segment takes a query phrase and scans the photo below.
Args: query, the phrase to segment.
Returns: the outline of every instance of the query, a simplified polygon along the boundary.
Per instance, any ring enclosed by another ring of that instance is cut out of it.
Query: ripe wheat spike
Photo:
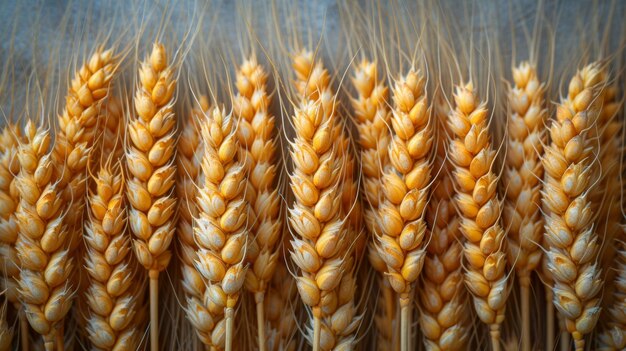
[[[16,184],[20,198],[16,215],[19,231],[16,247],[21,264],[21,271],[19,281],[19,294],[31,327],[43,337],[46,351],[55,349],[56,337],[63,338],[61,332],[64,318],[71,307],[73,293],[71,276],[74,266],[74,258],[69,249],[70,233],[65,223],[64,215],[67,205],[60,195],[64,189],[59,182],[53,180],[53,156],[49,151],[51,139],[47,130],[37,129],[32,122],[27,121],[24,132],[25,142],[19,145],[18,155],[21,167]]]
[[[427,250],[422,277],[422,285],[419,290],[419,298],[421,309],[420,323],[426,347],[430,350],[463,350],[469,339],[469,319],[467,315],[469,311],[465,302],[466,295],[461,262],[462,251],[460,225],[460,219],[456,212],[453,199],[454,193],[454,187],[452,175],[452,165],[446,157],[446,146],[449,132],[446,128],[446,119],[450,111],[446,102],[442,99],[437,99],[434,104],[434,114],[438,128],[437,141],[437,151],[433,166],[433,172],[439,172],[433,182],[432,195],[428,204],[426,220],[431,231],[431,236]]]
[[[590,133],[598,119],[601,103],[600,99],[602,78],[598,65],[593,63],[578,71],[569,84],[567,96],[563,98],[557,109],[556,117],[550,127],[551,143],[546,147],[543,161],[545,176],[542,200],[547,212],[545,219],[545,239],[548,245],[548,266],[554,280],[553,287],[554,298],[553,303],[564,319],[566,329],[572,336],[575,342],[576,350],[583,350],[585,343],[584,336],[592,332],[600,315],[600,293],[603,283],[600,268],[596,262],[599,249],[598,235],[594,232],[592,205],[589,198],[593,172],[593,158],[595,141],[591,140]]]
[[[389,164],[388,149],[391,139],[388,126],[390,125],[390,112],[387,104],[388,94],[388,88],[378,74],[376,63],[364,59],[355,68],[352,83],[357,93],[351,100],[354,115],[354,119],[358,132],[358,141],[360,148],[360,157],[362,172],[362,194],[364,194],[365,207],[363,213],[367,230],[370,235],[378,235],[382,232],[378,227],[376,218],[380,201],[383,197],[381,182],[383,171]],[[375,240],[368,240],[368,258],[373,268],[380,273],[379,284],[378,307],[375,313],[376,341],[379,349],[391,349],[393,341],[393,324],[395,316],[395,299],[394,292],[384,275],[386,266],[380,257],[375,246]]]
[[[386,265],[385,274],[389,280],[391,286],[398,295],[401,312],[400,334],[402,350],[408,350],[412,296],[415,284],[422,270],[425,254],[424,239],[426,231],[426,224],[424,220],[424,213],[429,192],[431,161],[430,153],[433,142],[433,132],[425,86],[425,80],[419,71],[412,70],[396,82],[392,90],[393,104],[391,123],[394,135],[389,148],[390,165],[386,170],[381,180],[384,197],[378,209],[378,223],[381,233],[374,236],[375,244],[379,255]]]
[[[295,85],[299,97],[295,104],[292,120],[296,136],[291,143],[291,157],[294,167],[290,175],[290,185],[295,197],[295,201],[289,211],[289,224],[293,235],[291,257],[293,261],[300,269],[297,279],[297,287],[303,303],[312,309],[313,328],[306,333],[315,351],[328,349],[334,347],[334,342],[322,320],[332,314],[338,305],[335,290],[342,282],[342,272],[347,268],[342,250],[345,246],[343,226],[344,222],[339,214],[342,200],[340,184],[341,161],[337,156],[338,151],[337,124],[337,109],[334,96],[330,88],[330,77],[328,72],[320,61],[314,61],[313,53],[304,50],[295,55],[293,65],[296,75]]]
[[[202,331],[199,335],[204,344],[213,348],[231,350],[233,341],[235,311],[244,282],[247,268],[244,261],[248,235],[247,225],[249,206],[244,197],[244,191],[246,187],[245,164],[239,158],[239,149],[236,131],[236,118],[222,109],[214,108],[202,124],[201,134],[204,145],[204,153],[202,163],[203,184],[197,195],[198,216],[194,222],[194,230],[195,240],[198,246],[196,268],[203,277],[206,288],[204,303],[207,314],[202,314]]]
[[[0,291],[4,292],[5,299],[12,304],[19,310],[20,306],[19,298],[17,288],[17,280],[19,277],[19,260],[15,246],[18,234],[18,229],[15,214],[19,200],[19,195],[17,191],[15,176],[19,173],[19,163],[17,155],[19,136],[19,129],[12,125],[9,125],[4,127],[0,136],[0,268],[1,272],[0,281]]]
[[[248,181],[250,186],[246,194],[256,218],[248,245],[247,259],[252,264],[246,274],[245,287],[254,294],[257,314],[258,344],[261,351],[266,350],[265,318],[264,299],[268,284],[278,263],[278,249],[282,232],[282,220],[280,216],[280,207],[281,203],[277,187],[277,158],[276,152],[277,145],[275,119],[269,112],[272,101],[267,85],[268,75],[255,58],[251,57],[242,63],[236,74],[236,84],[238,92],[234,99],[233,106],[234,113],[239,119],[237,132],[243,160],[247,162]]]
[[[509,262],[513,262],[519,281],[521,293],[522,331],[522,350],[530,351],[530,295],[531,273],[541,264],[542,252],[539,248],[543,232],[543,215],[540,210],[541,198],[541,180],[543,176],[543,167],[541,163],[541,157],[546,139],[545,121],[547,114],[545,107],[545,85],[538,80],[536,67],[528,62],[523,62],[513,69],[513,84],[508,91],[508,130],[507,149],[503,182],[506,194],[502,216],[503,226],[508,229],[508,241],[507,250]]]
[[[465,283],[472,295],[475,310],[481,321],[489,326],[493,350],[500,350],[500,325],[504,320],[505,305],[508,293],[505,248],[505,235],[499,223],[501,211],[501,205],[496,193],[498,181],[498,176],[491,171],[496,153],[492,148],[487,123],[488,114],[486,104],[479,101],[472,83],[456,86],[454,95],[455,107],[448,116],[448,127],[454,136],[449,145],[449,156],[454,166],[453,176],[456,190],[455,200],[461,221],[461,231],[466,239],[464,244],[465,268]]]
[[[130,207],[128,215],[131,230],[135,237],[133,241],[135,254],[139,262],[148,272],[150,280],[150,302],[151,350],[158,350],[158,274],[167,267],[172,255],[170,248],[176,226],[175,215],[177,204],[174,188],[176,177],[175,155],[176,151],[176,118],[174,112],[174,95],[176,87],[176,80],[173,69],[169,64],[167,51],[161,43],[155,43],[150,54],[141,64],[139,71],[139,79],[134,98],[135,114],[131,114],[128,124],[127,134],[126,163],[129,178],[126,187],[126,194]]]
[[[196,253],[198,249],[194,236],[193,221],[198,215],[198,210],[196,199],[198,192],[198,188],[202,186],[202,174],[201,166],[204,148],[200,132],[200,123],[210,111],[209,102],[206,96],[200,96],[198,100],[198,106],[192,110],[183,126],[177,147],[178,151],[176,158],[179,170],[176,190],[180,201],[177,234],[179,245],[179,255],[182,273],[182,287],[186,294],[185,314],[197,331],[198,335],[206,337],[211,333],[212,327],[204,323],[206,315],[210,313],[204,305],[206,287],[201,274],[194,265],[197,260]]]
[[[106,50],[100,47],[76,73],[72,80],[67,94],[65,107],[62,113],[58,118],[59,127],[56,135],[53,157],[54,165],[57,169],[55,175],[63,189],[63,196],[65,201],[69,206],[68,210],[64,212],[67,226],[70,231],[69,246],[72,253],[82,242],[81,235],[87,176],[87,165],[89,161],[89,156],[98,132],[97,125],[103,102],[109,91],[110,83],[117,69],[117,63],[112,50]]]
[[[144,293],[141,284],[137,284],[135,264],[132,260],[132,248],[126,225],[127,217],[124,198],[123,179],[121,171],[121,164],[110,165],[109,161],[101,166],[97,174],[93,176],[88,198],[89,214],[85,230],[86,254],[85,268],[89,275],[89,285],[86,295],[89,311],[86,330],[93,346],[101,350],[137,349],[143,331],[135,322],[136,315],[142,307],[140,294]]]

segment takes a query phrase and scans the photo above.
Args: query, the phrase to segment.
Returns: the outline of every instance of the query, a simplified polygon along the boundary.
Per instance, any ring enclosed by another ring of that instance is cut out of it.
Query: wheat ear
[[[202,137],[204,144],[204,152],[202,166],[204,185],[198,190],[197,201],[199,214],[194,223],[195,240],[198,245],[196,267],[202,276],[207,287],[205,302],[210,313],[203,316],[206,329],[212,331],[210,336],[200,338],[212,348],[231,350],[234,325],[234,313],[245,278],[247,267],[244,261],[248,235],[246,224],[249,206],[244,197],[244,191],[246,187],[245,165],[238,155],[239,148],[236,133],[236,119],[222,109],[214,108],[202,126]]]
[[[251,266],[246,275],[245,287],[253,293],[256,305],[257,316],[258,344],[261,351],[266,351],[265,317],[264,300],[268,282],[270,281],[278,262],[278,245],[282,230],[280,215],[280,200],[276,186],[276,140],[275,119],[269,112],[271,100],[267,86],[268,75],[255,58],[249,58],[239,68],[236,75],[236,84],[238,91],[233,103],[234,114],[239,118],[238,133],[239,143],[248,167],[248,181],[251,187],[246,194],[256,218],[249,242],[248,256]]]
[[[300,269],[300,274],[297,278],[297,285],[300,296],[304,304],[312,308],[313,326],[311,341],[314,351],[325,350],[334,345],[333,332],[323,324],[323,319],[331,315],[337,307],[337,297],[334,291],[342,283],[342,270],[346,268],[342,251],[344,244],[343,221],[340,217],[339,211],[341,207],[340,177],[341,161],[337,156],[338,139],[335,133],[337,125],[337,113],[334,96],[329,88],[330,78],[328,72],[319,61],[314,61],[312,52],[303,51],[294,56],[293,66],[296,74],[295,83],[299,98],[295,105],[295,111],[292,119],[296,136],[291,145],[291,158],[294,168],[290,176],[290,185],[295,196],[295,201],[289,211],[290,228],[293,234],[291,258]]]
[[[150,324],[151,350],[158,350],[158,274],[167,267],[172,255],[169,247],[172,241],[175,228],[176,197],[173,189],[176,178],[176,167],[174,163],[176,148],[176,118],[173,110],[176,81],[172,67],[168,64],[168,55],[164,46],[159,43],[155,43],[150,54],[141,64],[139,71],[139,84],[136,88],[134,100],[136,114],[131,114],[127,131],[129,139],[126,151],[126,160],[129,177],[125,191],[130,205],[129,220],[131,230],[135,237],[133,243],[135,253],[140,264],[148,271],[150,282]]]
[[[592,179],[592,164],[595,141],[590,140],[590,132],[597,120],[600,109],[599,101],[601,75],[597,64],[591,64],[578,71],[570,82],[567,97],[563,98],[550,128],[551,144],[547,146],[543,159],[545,178],[542,199],[547,212],[545,220],[545,236],[548,246],[548,267],[552,274],[553,280],[554,304],[564,319],[566,329],[572,336],[575,342],[576,350],[584,350],[584,335],[591,333],[600,315],[600,293],[603,283],[596,260],[599,249],[598,237],[593,228],[593,212],[589,198]]]
[[[378,217],[381,234],[374,236],[379,255],[386,265],[385,273],[394,291],[398,294],[401,313],[400,329],[402,350],[408,350],[410,329],[409,320],[411,313],[413,288],[422,270],[425,255],[424,238],[426,230],[424,216],[429,190],[431,163],[429,159],[433,142],[429,108],[425,88],[425,80],[418,71],[412,70],[395,83],[392,93],[394,102],[391,121],[393,136],[389,149],[390,166],[386,169],[382,181],[384,197],[379,207]]]
[[[531,350],[530,327],[530,285],[531,273],[541,264],[542,252],[539,248],[543,231],[543,215],[540,210],[541,182],[543,175],[541,160],[543,145],[547,139],[544,125],[547,114],[545,107],[545,86],[539,81],[535,66],[527,62],[523,62],[513,69],[513,77],[514,85],[509,89],[508,96],[509,109],[507,114],[508,124],[507,154],[503,179],[506,191],[506,197],[503,210],[503,226],[508,229],[508,241],[507,250],[509,262],[514,262],[520,286],[522,321],[522,351]]]
[[[177,233],[179,253],[182,275],[182,286],[186,296],[186,305],[185,309],[186,315],[204,344],[210,344],[211,326],[204,323],[205,315],[210,315],[203,303],[206,290],[206,286],[199,271],[195,268],[198,246],[194,238],[193,219],[199,215],[196,200],[198,189],[202,184],[201,166],[204,148],[200,133],[200,122],[209,111],[209,100],[204,96],[199,96],[199,106],[193,109],[183,126],[177,147],[178,178],[176,188],[177,194],[180,201]]]
[[[463,282],[463,274],[461,264],[462,251],[460,225],[460,219],[456,212],[453,199],[454,189],[452,174],[452,165],[446,157],[446,144],[448,140],[446,125],[446,119],[450,111],[446,102],[442,99],[437,99],[434,104],[434,114],[438,128],[436,155],[432,170],[438,172],[432,186],[432,195],[428,204],[426,220],[431,231],[422,277],[422,285],[419,291],[421,312],[420,323],[422,331],[425,337],[425,344],[428,350],[463,350],[469,339],[468,310],[465,301],[466,294]]]
[[[67,205],[60,195],[63,190],[59,182],[53,181],[53,165],[52,156],[49,152],[50,136],[47,130],[37,129],[32,122],[28,121],[25,127],[25,142],[20,145],[18,153],[21,168],[16,183],[20,199],[16,215],[19,231],[16,247],[22,267],[19,280],[19,293],[31,327],[39,334],[43,336],[46,350],[54,349],[57,335],[62,325],[63,319],[71,307],[72,291],[71,275],[74,267],[74,259],[69,250],[69,232],[64,221],[64,211]]]
[[[59,126],[53,155],[55,167],[57,167],[56,177],[64,189],[63,193],[64,199],[69,205],[69,209],[65,213],[65,221],[70,231],[69,242],[69,247],[72,252],[81,244],[82,221],[85,197],[87,175],[86,171],[90,153],[98,131],[97,126],[103,101],[108,94],[110,83],[117,69],[117,65],[112,50],[106,50],[100,47],[76,73],[72,80],[67,94],[65,107],[58,119]]]
[[[364,60],[355,68],[352,82],[358,95],[351,99],[354,115],[354,119],[359,135],[360,156],[363,181],[362,186],[367,204],[364,211],[364,216],[366,227],[370,235],[380,235],[381,231],[378,226],[377,215],[380,202],[383,197],[381,182],[383,171],[389,163],[388,148],[391,141],[391,135],[389,129],[391,115],[387,104],[388,94],[388,89],[383,80],[380,80],[375,63]],[[393,325],[395,317],[395,299],[394,292],[384,274],[386,270],[386,264],[380,257],[375,245],[375,240],[370,240],[368,247],[368,256],[371,266],[380,273],[378,307],[375,312],[376,340],[379,349],[391,349],[393,344]]]
[[[93,177],[89,198],[89,214],[85,230],[86,254],[85,266],[89,276],[89,285],[86,295],[89,311],[86,329],[93,346],[101,350],[136,349],[139,345],[141,331],[133,321],[138,310],[142,307],[139,302],[142,289],[137,288],[134,266],[135,263],[131,261],[132,249],[126,226],[126,208],[124,202],[123,178],[120,163],[111,167],[108,163],[101,166],[98,174]]]
[[[500,325],[504,320],[505,305],[508,292],[507,285],[506,262],[504,232],[500,226],[500,202],[496,194],[498,178],[493,172],[492,168],[496,153],[491,147],[487,121],[488,113],[485,102],[480,103],[476,95],[473,84],[457,86],[454,96],[455,108],[449,113],[448,126],[454,136],[449,145],[449,155],[454,165],[453,175],[457,192],[455,196],[455,200],[461,220],[461,231],[465,237],[464,252],[466,263],[465,283],[468,289],[472,294],[474,307],[481,321],[489,326],[493,350],[500,350]]]
[[[624,350],[626,347],[626,244],[621,241],[620,247],[617,251],[614,268],[616,272],[614,283],[612,304],[608,309],[607,317],[608,322],[606,326],[598,336],[599,346],[599,350],[610,351]],[[626,226],[622,224],[620,236],[623,237],[626,235]]]

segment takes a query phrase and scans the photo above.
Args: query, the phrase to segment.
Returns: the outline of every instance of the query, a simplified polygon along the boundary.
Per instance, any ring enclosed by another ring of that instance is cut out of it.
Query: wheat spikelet
[[[19,163],[17,157],[17,150],[19,134],[19,130],[12,125],[4,127],[0,138],[0,265],[2,275],[0,277],[0,291],[3,291],[5,298],[19,309],[20,302],[18,298],[17,283],[17,279],[19,276],[19,259],[15,247],[18,231],[15,213],[19,200],[19,196],[17,192],[15,177],[19,172]]]
[[[543,163],[546,174],[542,198],[544,205],[548,211],[545,220],[545,239],[548,245],[548,265],[553,277],[554,304],[564,319],[566,330],[573,336],[577,350],[584,349],[584,335],[591,333],[600,315],[600,298],[599,293],[602,288],[602,281],[599,268],[595,261],[599,250],[598,237],[593,228],[593,213],[589,197],[589,190],[592,179],[592,164],[594,149],[589,133],[596,122],[600,110],[598,97],[600,93],[601,75],[597,64],[591,64],[578,71],[570,82],[567,97],[563,99],[557,109],[556,117],[550,128],[551,143],[546,148]]]
[[[245,278],[247,267],[244,263],[244,258],[248,235],[246,225],[248,210],[248,205],[243,196],[246,185],[245,176],[245,166],[238,156],[239,149],[236,133],[236,118],[215,107],[201,128],[204,145],[204,152],[202,166],[204,185],[198,190],[197,201],[199,214],[194,223],[195,240],[198,245],[196,267],[204,279],[206,289],[204,302],[207,313],[202,315],[202,326],[198,333],[202,341],[213,348],[219,349],[232,347],[232,335],[226,335],[233,331],[234,313]]]
[[[420,299],[421,312],[420,321],[421,329],[425,337],[425,344],[428,350],[462,350],[468,341],[469,331],[467,314],[468,310],[465,303],[466,296],[461,265],[462,246],[459,240],[461,236],[460,229],[460,220],[457,215],[453,200],[454,190],[450,161],[446,159],[447,130],[445,128],[445,122],[449,112],[448,105],[441,99],[437,99],[434,108],[437,125],[439,125],[437,140],[437,152],[432,169],[439,172],[434,181],[431,199],[428,204],[426,220],[431,231],[431,235],[424,264],[424,269],[420,291]]]
[[[255,58],[249,58],[239,67],[236,77],[236,84],[238,91],[233,103],[234,114],[239,118],[238,130],[239,144],[244,154],[240,157],[247,162],[248,181],[250,186],[246,196],[256,217],[256,221],[251,231],[248,256],[251,266],[246,275],[245,285],[254,295],[257,308],[258,340],[260,350],[266,350],[265,339],[264,296],[269,282],[277,265],[278,255],[277,249],[282,230],[282,223],[280,217],[280,200],[276,186],[276,136],[275,119],[269,112],[271,101],[267,86],[268,75]]]
[[[176,119],[173,109],[176,81],[172,67],[168,64],[168,55],[163,45],[155,43],[149,56],[143,61],[139,70],[139,84],[136,88],[134,100],[136,114],[131,114],[127,131],[129,140],[126,150],[126,161],[129,177],[126,189],[127,198],[131,207],[128,215],[131,230],[135,237],[133,243],[135,254],[140,264],[149,271],[150,285],[151,347],[153,351],[158,350],[158,274],[167,267],[172,255],[169,247],[173,239],[175,228],[176,197],[174,191],[176,176],[176,167],[174,163],[176,148]]]
[[[509,262],[513,262],[520,282],[522,305],[522,349],[530,351],[530,314],[529,302],[530,274],[541,264],[542,252],[539,248],[543,231],[543,216],[540,210],[541,180],[543,176],[543,168],[541,162],[541,155],[546,136],[544,125],[547,114],[545,107],[545,88],[538,78],[535,66],[527,62],[523,62],[513,69],[514,85],[509,89],[508,96],[509,109],[507,114],[508,122],[507,156],[505,163],[504,183],[506,191],[506,197],[503,210],[503,226],[508,229],[508,239],[507,252]]]
[[[457,86],[454,97],[456,107],[448,116],[448,126],[454,136],[449,145],[449,154],[454,166],[453,176],[457,192],[455,199],[461,221],[461,231],[465,237],[464,252],[466,263],[465,283],[473,297],[474,307],[481,321],[490,326],[493,350],[499,350],[500,334],[500,324],[504,321],[505,304],[508,292],[507,285],[504,233],[499,223],[500,213],[500,202],[496,195],[498,178],[491,169],[496,154],[490,145],[490,137],[487,127],[487,119],[488,115],[485,103],[480,103],[475,93],[473,85],[469,84]]]
[[[607,318],[608,322],[607,325],[598,336],[599,346],[599,350],[614,351],[626,349],[626,245],[622,241],[620,249],[617,252],[615,266],[616,274],[614,284],[612,304],[608,309]],[[622,236],[626,234],[626,226],[622,225],[621,232]]]
[[[413,287],[421,272],[425,255],[424,240],[426,226],[423,216],[429,191],[430,173],[430,150],[433,142],[429,108],[425,90],[425,80],[418,71],[412,70],[396,82],[392,92],[394,103],[391,121],[393,129],[393,138],[389,150],[390,166],[385,171],[382,181],[384,199],[380,205],[378,216],[381,235],[375,236],[379,257],[386,263],[385,273],[389,280],[391,286],[398,295],[401,312],[401,350],[408,350],[409,318],[411,312]]]
[[[113,51],[99,48],[76,73],[71,82],[66,98],[65,108],[58,119],[59,126],[53,155],[57,178],[63,188],[63,196],[70,209],[66,211],[65,219],[70,231],[69,243],[71,251],[75,250],[82,241],[80,237],[82,230],[82,219],[85,200],[86,181],[87,177],[86,170],[90,152],[96,136],[98,120],[102,103],[109,91],[109,86],[117,68]]]
[[[139,345],[141,331],[135,323],[136,312],[142,307],[139,295],[143,292],[136,282],[135,263],[131,261],[132,249],[126,226],[126,211],[124,200],[123,178],[121,172],[121,167],[118,163],[112,167],[105,163],[93,178],[93,185],[89,195],[89,215],[85,230],[86,254],[85,268],[89,275],[89,285],[86,295],[89,311],[86,329],[93,346],[101,350],[119,350],[136,349]]]
[[[48,151],[50,144],[50,136],[47,130],[37,129],[33,123],[28,121],[25,127],[25,142],[19,146],[18,155],[21,169],[16,184],[20,198],[16,215],[19,231],[18,240],[16,246],[22,267],[19,282],[19,294],[31,327],[39,334],[43,336],[46,350],[52,350],[55,346],[55,337],[62,325],[63,319],[71,307],[72,292],[71,275],[74,265],[74,259],[69,251],[69,232],[64,221],[64,211],[67,205],[60,195],[63,190],[59,182],[53,181],[53,157]]]

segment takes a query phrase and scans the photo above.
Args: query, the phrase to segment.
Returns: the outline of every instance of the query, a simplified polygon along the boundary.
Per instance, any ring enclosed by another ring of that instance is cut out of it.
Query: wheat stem
[[[228,351],[232,351],[233,349],[234,322],[234,310],[232,307],[228,307],[225,309],[226,331],[225,350]]]
[[[158,286],[158,282],[159,270],[149,270],[149,287],[150,309],[150,341],[151,351],[158,351],[159,347],[159,315],[158,310],[159,302],[158,297],[159,293]]]
[[[267,349],[266,342],[265,323],[264,300],[264,292],[258,292],[254,294],[254,296],[256,305],[257,321],[258,341],[259,345],[259,351],[264,351]]]
[[[530,277],[524,277],[520,279],[520,295],[521,301],[522,323],[522,343],[521,345],[522,351],[530,351],[531,347],[530,326],[530,285]]]
[[[401,311],[400,313],[401,317],[400,326],[401,339],[400,345],[401,345],[400,349],[403,351],[409,351],[410,349],[409,345],[410,331],[410,324],[409,320],[411,312],[411,307],[410,299],[407,293],[400,296],[400,307]]]
[[[321,328],[322,321],[321,310],[319,307],[314,307],[313,310],[313,329],[314,327],[313,334],[313,351],[320,351]]]
[[[20,342],[21,350],[24,351],[29,351],[29,326],[28,321],[23,309],[20,309],[19,313],[20,333]]]

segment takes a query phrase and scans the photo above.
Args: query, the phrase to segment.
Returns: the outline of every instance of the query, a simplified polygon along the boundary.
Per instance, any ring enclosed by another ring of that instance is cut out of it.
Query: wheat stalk
[[[196,267],[202,276],[207,287],[205,302],[210,313],[203,316],[206,329],[212,331],[210,338],[202,338],[205,343],[213,348],[224,348],[228,351],[232,349],[234,322],[234,313],[245,278],[247,267],[244,261],[248,233],[246,226],[248,211],[248,202],[243,198],[246,185],[245,174],[245,165],[238,155],[239,148],[236,133],[236,119],[222,109],[215,108],[202,126],[202,136],[204,144],[204,152],[202,164],[203,178],[204,183],[197,196],[198,216],[194,222],[195,239],[198,246]]]
[[[578,71],[570,82],[567,97],[563,99],[557,109],[556,117],[550,128],[551,144],[547,146],[543,159],[543,163],[546,173],[542,200],[548,211],[545,220],[545,236],[549,249],[547,253],[548,265],[553,277],[554,304],[564,319],[566,329],[574,339],[577,350],[584,350],[584,335],[591,333],[600,315],[600,291],[603,283],[600,274],[600,269],[595,261],[599,250],[598,237],[593,228],[593,215],[589,195],[592,178],[592,158],[594,151],[594,141],[590,140],[589,132],[596,122],[600,111],[598,98],[600,91],[601,75],[597,64],[591,64]]]
[[[278,245],[282,230],[282,223],[280,217],[280,200],[276,186],[276,136],[275,119],[269,112],[271,100],[267,86],[268,75],[255,58],[249,58],[239,67],[236,77],[236,84],[238,91],[233,103],[234,114],[239,118],[238,130],[239,144],[242,150],[242,159],[247,162],[248,181],[250,185],[246,195],[256,218],[249,243],[248,256],[251,266],[246,275],[245,285],[254,295],[257,312],[258,340],[259,350],[264,351],[266,347],[264,298],[268,283],[271,279],[278,262]]]
[[[488,114],[485,103],[480,103],[476,95],[473,84],[457,86],[454,96],[455,108],[449,113],[448,126],[454,136],[449,145],[449,154],[454,166],[454,176],[456,191],[455,200],[461,220],[461,231],[465,237],[464,252],[466,263],[465,283],[468,289],[472,294],[475,311],[482,322],[489,325],[493,350],[500,350],[500,325],[504,320],[505,305],[508,292],[507,287],[506,262],[504,232],[499,224],[500,212],[500,203],[496,194],[498,178],[492,171],[492,167],[496,153],[491,147],[487,121]]]
[[[22,265],[19,280],[19,293],[31,327],[39,334],[43,336],[46,350],[54,349],[57,334],[62,338],[61,330],[63,319],[71,307],[72,291],[72,282],[70,278],[74,267],[74,259],[69,250],[69,235],[63,215],[67,205],[59,195],[63,190],[59,182],[53,181],[53,165],[52,156],[49,152],[50,138],[48,131],[36,128],[32,122],[28,121],[25,127],[25,142],[19,146],[18,155],[21,169],[16,184],[20,198],[16,215],[19,231],[16,247]]]
[[[460,219],[457,215],[453,200],[454,188],[452,174],[452,164],[446,158],[446,144],[448,140],[448,131],[445,127],[445,122],[450,110],[446,102],[441,99],[436,99],[434,106],[434,113],[438,127],[436,156],[432,169],[438,172],[433,183],[432,195],[428,204],[426,220],[431,231],[431,235],[424,264],[420,294],[421,315],[420,320],[421,329],[425,337],[425,344],[428,350],[463,350],[469,338],[468,311],[465,302],[466,293],[463,284],[463,274],[461,264],[462,246],[460,242]]]
[[[409,336],[409,318],[411,314],[413,287],[421,272],[425,255],[424,239],[426,225],[423,217],[429,191],[430,173],[430,152],[433,141],[428,102],[425,90],[425,80],[418,71],[412,70],[396,82],[392,91],[394,105],[392,111],[391,123],[393,130],[393,138],[389,150],[390,167],[386,168],[382,181],[384,198],[379,207],[378,217],[381,234],[375,237],[379,256],[386,264],[385,273],[389,280],[391,286],[398,295],[401,312],[401,350],[408,350]]]
[[[507,114],[508,124],[507,154],[503,179],[506,191],[506,197],[503,210],[503,226],[508,229],[508,241],[507,250],[509,262],[514,262],[520,285],[522,321],[522,350],[530,351],[530,285],[531,273],[541,264],[542,252],[539,248],[543,231],[543,215],[540,210],[541,180],[543,176],[543,168],[541,162],[541,155],[546,136],[544,125],[547,114],[545,107],[545,86],[539,81],[535,66],[527,62],[523,62],[513,69],[514,85],[509,89],[508,96],[509,109]]]
[[[167,267],[172,255],[169,247],[172,241],[175,228],[176,197],[174,191],[174,185],[176,178],[176,167],[174,163],[176,148],[176,119],[173,109],[176,80],[172,67],[168,64],[168,53],[161,43],[155,43],[149,56],[143,61],[139,70],[139,84],[136,88],[134,100],[136,114],[131,114],[127,131],[129,139],[126,151],[126,160],[129,177],[126,189],[127,197],[130,205],[129,220],[131,230],[135,237],[133,243],[136,256],[139,262],[148,272],[150,280],[150,304],[151,350],[158,350],[158,274]]]
[[[89,276],[89,285],[86,295],[89,311],[86,329],[93,346],[103,350],[137,349],[142,331],[134,322],[138,310],[142,307],[139,295],[144,291],[137,287],[134,267],[135,263],[131,261],[132,256],[130,238],[126,230],[126,208],[124,202],[123,178],[121,172],[121,166],[117,164],[111,167],[109,163],[101,165],[98,174],[94,176],[89,196],[89,215],[85,230],[86,254],[85,266]]]

